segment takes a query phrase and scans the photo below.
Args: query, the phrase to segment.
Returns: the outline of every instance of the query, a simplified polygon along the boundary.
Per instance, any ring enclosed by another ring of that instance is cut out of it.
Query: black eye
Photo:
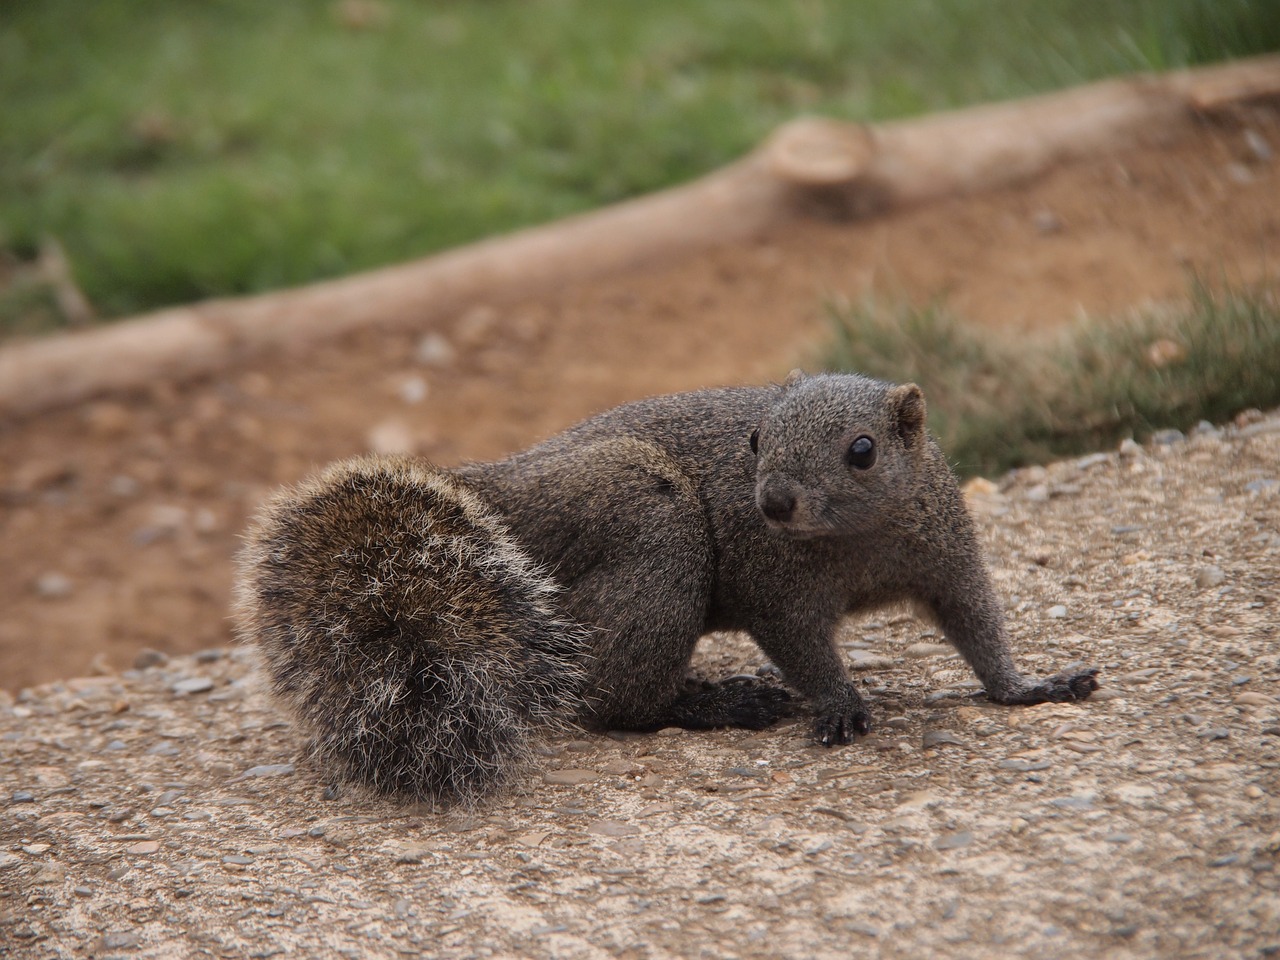
[[[876,460],[876,453],[875,444],[872,438],[864,435],[858,437],[850,444],[846,457],[848,464],[852,467],[864,470],[873,466]]]
[[[758,454],[758,448],[759,430],[755,429],[750,433],[749,442],[750,448],[753,454]]]

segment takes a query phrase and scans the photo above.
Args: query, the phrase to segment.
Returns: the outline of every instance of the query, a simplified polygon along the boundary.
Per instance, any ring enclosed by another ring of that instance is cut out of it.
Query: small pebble
[[[922,735],[922,746],[927,749],[943,745],[954,745],[967,746],[966,741],[953,732],[946,730],[928,730]]]
[[[1081,457],[1075,461],[1076,467],[1081,470],[1087,470],[1100,465],[1105,464],[1110,462],[1112,458],[1111,454],[1101,452]]]
[[[867,670],[884,669],[894,666],[895,662],[892,658],[862,650],[853,649],[848,651],[850,667],[855,670]]]
[[[1243,133],[1244,141],[1256,159],[1262,162],[1268,162],[1274,157],[1274,151],[1265,138],[1256,130],[1252,128],[1246,128]]]
[[[1046,612],[1047,616],[1052,619],[1062,619],[1067,617],[1068,611],[1066,606],[1059,604],[1050,607]]]
[[[1228,176],[1235,182],[1241,184],[1247,184],[1252,182],[1255,178],[1253,171],[1245,164],[1237,162],[1227,163],[1225,168]]]
[[[427,366],[438,368],[446,367],[452,364],[456,357],[456,350],[444,336],[438,333],[428,333],[419,342],[416,353],[418,361]]]
[[[912,658],[921,659],[942,656],[959,656],[955,648],[948,644],[942,644],[922,642],[912,644],[905,649],[905,655]]]
[[[1018,758],[1010,758],[1000,761],[997,765],[998,769],[1016,772],[1032,772],[1048,769],[1053,765],[1048,760],[1030,761]]]
[[[599,775],[596,771],[584,769],[564,769],[543,772],[543,779],[545,783],[555,785],[578,785],[588,783],[598,779]]]
[[[1250,706],[1270,706],[1276,704],[1277,700],[1273,697],[1260,692],[1248,691],[1236,694],[1235,703]]]
[[[106,932],[98,942],[98,951],[128,949],[136,948],[140,942],[138,934],[128,931]]]
[[[178,695],[188,695],[205,692],[214,688],[214,681],[207,677],[189,677],[177,681],[171,685],[172,692]]]
[[[1046,208],[1042,208],[1033,215],[1033,222],[1036,230],[1043,235],[1055,234],[1061,232],[1064,226],[1063,221],[1052,211]]]
[[[1202,589],[1208,589],[1222,584],[1226,579],[1226,575],[1222,568],[1216,565],[1207,565],[1199,570],[1196,577],[1197,586]]]
[[[940,838],[934,842],[934,848],[941,851],[956,849],[962,848],[972,843],[973,839],[972,833],[968,831],[960,831]]]
[[[419,864],[434,857],[435,853],[429,846],[419,843],[408,841],[402,841],[391,844],[391,851],[394,862],[405,864]]]
[[[36,797],[32,792],[18,790],[11,793],[11,803],[32,803],[36,802]]]
[[[397,391],[402,401],[407,404],[414,405],[421,403],[428,396],[428,386],[426,380],[419,376],[410,376],[403,379],[400,383]]]
[[[52,571],[40,575],[35,582],[35,589],[38,595],[47,599],[55,599],[67,597],[72,593],[73,587],[70,578],[60,572]]]
[[[267,764],[250,767],[231,782],[238,782],[246,779],[274,777],[290,775],[295,772],[295,763],[279,763],[277,764]]]
[[[639,827],[632,824],[617,821],[603,820],[586,826],[587,832],[594,835],[612,837],[622,837],[638,835],[641,831]]]
[[[136,655],[133,662],[133,668],[139,670],[143,670],[166,664],[169,660],[168,655],[161,651],[148,648],[143,648]]]
[[[1094,809],[1092,798],[1087,796],[1066,796],[1050,800],[1050,804],[1060,809],[1078,811],[1089,811]]]
[[[122,498],[130,498],[137,494],[140,488],[138,481],[132,477],[121,474],[115,476],[109,481],[107,489],[111,495]]]

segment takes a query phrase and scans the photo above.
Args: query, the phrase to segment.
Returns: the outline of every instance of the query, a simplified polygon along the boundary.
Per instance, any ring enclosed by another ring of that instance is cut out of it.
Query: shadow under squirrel
[[[1002,610],[953,473],[925,425],[925,401],[915,384],[897,386],[854,375],[796,375],[780,386],[716,389],[649,399],[607,411],[507,460],[443,470],[411,458],[371,456],[340,462],[264,506],[240,555],[235,601],[240,634],[260,646],[275,695],[293,710],[326,774],[409,799],[471,802],[504,783],[528,759],[535,730],[558,720],[614,729],[764,727],[794,710],[788,690],[743,678],[695,687],[684,683],[698,637],[713,630],[745,630],[813,709],[815,740],[840,745],[869,730],[869,712],[832,638],[845,615],[905,602],[938,625],[998,703],[1019,704],[1085,699],[1096,688],[1095,669],[1082,669],[1036,680],[1017,671],[1007,641]]]

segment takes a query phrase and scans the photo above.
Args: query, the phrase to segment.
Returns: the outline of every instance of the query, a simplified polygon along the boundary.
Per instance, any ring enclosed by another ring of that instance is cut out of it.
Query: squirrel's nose
[[[796,498],[792,493],[776,491],[771,491],[760,494],[759,502],[759,508],[766,518],[775,522],[784,523],[790,520],[794,513],[796,506]]]

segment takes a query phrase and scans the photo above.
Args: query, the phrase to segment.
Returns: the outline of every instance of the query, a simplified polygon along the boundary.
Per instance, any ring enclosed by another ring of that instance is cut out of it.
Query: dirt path
[[[971,673],[909,617],[860,622],[841,637],[879,726],[868,739],[831,751],[808,743],[803,719],[756,734],[733,731],[554,740],[518,790],[465,816],[408,810],[350,795],[326,801],[318,772],[295,762],[295,736],[254,685],[243,649],[168,660],[139,671],[49,685],[0,703],[0,955],[17,957],[336,956],[716,958],[1252,958],[1280,953],[1280,643],[1275,632],[1280,544],[1280,415],[1176,442],[1023,471],[974,501],[1022,664],[1042,675],[1080,657],[1101,667],[1103,687],[1090,703],[1007,709],[971,698]],[[755,669],[761,657],[745,640],[725,635],[706,642],[698,664],[711,674]]]
[[[436,329],[361,335],[302,356],[266,358],[213,381],[159,386],[143,396],[100,402],[22,423],[0,424],[0,685],[14,690],[41,680],[129,666],[140,647],[187,652],[227,642],[228,563],[247,514],[265,491],[331,459],[372,447],[410,448],[443,462],[493,456],[523,446],[600,408],[647,394],[702,385],[768,380],[812,358],[823,333],[823,298],[876,296],[922,302],[941,297],[958,313],[1015,335],[1071,321],[1082,311],[1104,313],[1186,294],[1193,270],[1212,278],[1256,280],[1280,262],[1280,123],[1274,110],[1257,107],[1200,129],[1191,139],[1098,158],[1014,190],[955,200],[865,223],[809,223],[662,268],[641,269],[499,313],[481,303]]]

